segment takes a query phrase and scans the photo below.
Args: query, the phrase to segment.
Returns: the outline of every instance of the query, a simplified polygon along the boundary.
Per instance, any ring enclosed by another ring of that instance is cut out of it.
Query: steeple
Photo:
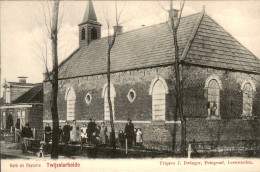
[[[92,40],[99,39],[101,36],[101,26],[102,26],[97,20],[96,14],[94,8],[92,1],[93,0],[88,0],[88,2],[83,19],[83,21],[78,25],[79,27],[79,44],[80,46],[84,45],[88,45]]]
[[[84,17],[82,23],[85,23],[89,21],[97,21],[97,19],[95,11],[93,5],[92,0],[89,0],[87,6],[87,7],[85,11]]]

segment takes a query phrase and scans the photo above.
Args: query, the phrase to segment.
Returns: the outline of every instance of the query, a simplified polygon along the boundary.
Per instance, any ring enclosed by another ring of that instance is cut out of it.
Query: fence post
[[[127,138],[126,140],[126,144],[125,142],[126,146],[126,155],[127,153],[128,149],[127,151],[128,147],[127,144],[128,146],[127,142]]]
[[[191,147],[191,143],[189,143],[188,148],[188,159],[192,158],[191,157],[191,151],[192,153]]]
[[[15,143],[19,142],[18,141],[17,132],[18,129],[15,128],[15,133],[14,131],[15,139]]]
[[[35,140],[35,136],[36,132],[35,134],[35,128],[33,128],[33,137]]]

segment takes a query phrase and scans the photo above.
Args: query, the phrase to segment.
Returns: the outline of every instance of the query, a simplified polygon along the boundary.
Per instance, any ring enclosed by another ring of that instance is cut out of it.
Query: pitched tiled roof
[[[40,83],[38,84],[37,84],[32,88],[26,92],[22,95],[12,102],[13,104],[28,103],[43,103],[43,85],[44,84]]]
[[[184,56],[183,59],[185,62],[209,66],[240,70],[260,73],[260,64],[259,59],[252,54],[207,15],[202,13],[187,16],[182,18],[178,31],[178,36],[179,54]],[[163,23],[151,26],[128,32],[122,34],[117,36],[116,41],[111,53],[111,72],[121,71],[170,64],[174,62],[174,47],[172,34],[167,23]],[[60,69],[59,78],[67,78],[105,73],[107,70],[107,48],[108,50],[107,38],[102,38],[91,42],[89,45],[82,46],[60,65]]]
[[[111,53],[111,72],[116,71],[133,69],[167,64],[173,62],[174,51],[173,38],[172,34],[169,29],[167,22],[128,32],[122,34],[117,36],[116,41]],[[91,42],[88,46],[81,46],[67,61],[60,66],[60,74],[59,78],[67,78],[88,75],[103,73],[106,73],[107,69],[107,48],[108,50],[107,38],[102,38]],[[190,16],[182,18],[179,28],[178,36],[180,53],[182,52],[196,23],[197,19],[200,14],[195,14]]]
[[[219,25],[215,21],[205,14],[202,19],[195,36],[193,41],[186,56],[185,60],[192,63],[209,66],[224,68],[233,69],[243,71],[247,71],[260,73],[260,60],[255,56],[235,39],[228,33]]]

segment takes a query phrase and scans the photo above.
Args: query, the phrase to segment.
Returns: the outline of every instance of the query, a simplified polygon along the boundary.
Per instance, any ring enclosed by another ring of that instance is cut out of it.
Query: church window
[[[81,40],[85,40],[85,30],[86,29],[82,28],[81,33]]]
[[[132,89],[131,88],[127,95],[128,100],[132,103],[135,99],[136,98],[136,94],[134,90]]]
[[[110,120],[110,113],[108,99],[108,90],[107,83],[103,88],[102,96],[104,99],[104,120]],[[110,98],[112,105],[112,110],[113,118],[115,121],[115,116],[114,103],[114,99],[116,95],[115,89],[113,85],[114,84],[110,84]]]
[[[157,80],[153,87],[152,96],[152,106],[153,116],[153,120],[165,120],[166,100],[165,99],[166,95],[166,91],[164,86],[162,82],[163,81]]]
[[[66,96],[67,104],[67,120],[74,120],[75,118],[75,108],[76,96],[73,88],[72,87],[68,89],[67,92]]]
[[[253,88],[252,86],[249,82],[247,83],[243,86],[243,116],[252,116],[252,112],[253,96]]]
[[[91,40],[93,40],[97,39],[97,29],[96,28],[92,28],[91,31]]]
[[[86,103],[89,105],[92,99],[92,97],[90,93],[87,93],[86,97],[85,98]]]
[[[220,104],[220,87],[218,81],[214,79],[213,79],[209,81],[208,86],[208,115],[211,116],[219,116]]]

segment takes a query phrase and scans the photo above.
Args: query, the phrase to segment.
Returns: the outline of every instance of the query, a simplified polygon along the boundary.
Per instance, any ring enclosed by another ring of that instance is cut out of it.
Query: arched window
[[[67,92],[66,96],[67,106],[67,120],[74,120],[75,118],[75,108],[76,96],[74,91],[72,87],[68,89]]]
[[[243,116],[252,116],[252,112],[253,96],[253,88],[251,84],[250,83],[246,83],[243,88]]]
[[[211,79],[208,83],[208,115],[213,116],[211,115],[215,116],[213,115],[219,116],[220,106],[220,87],[218,81],[215,79]]]
[[[108,88],[106,83],[103,88],[102,96],[104,99],[104,120],[110,120],[110,113],[108,99]],[[115,89],[113,85],[114,84],[110,84],[110,97],[112,105],[113,117],[114,121],[115,119],[114,103],[114,98],[116,95]]]
[[[153,87],[152,94],[152,112],[153,110],[152,119],[155,120],[165,120],[166,102],[166,98],[165,100],[166,94],[166,90],[164,85],[162,81],[158,79],[155,83]]]
[[[97,29],[96,28],[92,28],[91,31],[91,40],[93,40],[97,39]]]
[[[81,33],[81,40],[85,40],[85,30],[86,29],[82,28]]]

